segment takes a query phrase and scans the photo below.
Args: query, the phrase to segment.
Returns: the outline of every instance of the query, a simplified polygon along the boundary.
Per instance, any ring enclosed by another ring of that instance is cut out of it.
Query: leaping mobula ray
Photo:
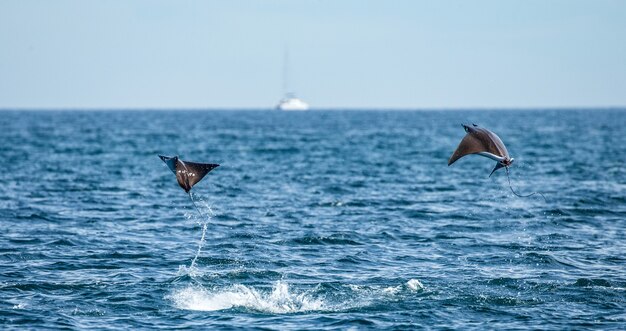
[[[158,155],[164,161],[171,171],[175,173],[179,185],[188,193],[190,192],[191,188],[201,180],[202,180],[205,175],[215,168],[219,166],[219,164],[196,163],[180,160],[178,156],[168,157],[169,156]]]
[[[219,166],[219,164],[196,163],[180,160],[178,156],[168,157],[169,156],[158,155],[161,159],[176,176],[177,181],[180,186],[188,195],[195,208],[202,218],[203,215],[200,209],[194,200],[191,191],[192,187],[203,179],[210,171]],[[200,254],[206,233],[208,221],[205,221],[202,230],[202,236],[199,243],[197,252],[190,265],[190,269],[194,268],[197,259]]]
[[[466,132],[466,134],[448,161],[448,166],[449,166],[462,157],[471,154],[476,154],[487,157],[498,162],[490,174],[489,177],[497,170],[504,167],[508,168],[513,163],[514,159],[510,157],[506,148],[501,139],[494,133],[487,129],[479,127],[475,124],[469,125],[462,124],[462,125]]]

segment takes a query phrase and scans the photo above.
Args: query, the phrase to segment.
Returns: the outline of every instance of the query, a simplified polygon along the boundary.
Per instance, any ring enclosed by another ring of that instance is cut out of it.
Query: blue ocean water
[[[596,110],[396,112],[388,111],[337,111],[294,113],[267,111],[0,112],[0,154],[3,166],[0,175],[0,324],[3,329],[231,329],[248,328],[281,329],[546,329],[626,329],[626,111]],[[448,168],[447,159],[465,134],[459,123],[477,123],[499,134],[516,161],[511,168],[511,183],[519,193],[543,192],[547,201],[538,196],[519,198],[510,192],[503,169],[488,178],[495,162],[479,156],[467,156]],[[157,154],[179,154],[183,159],[222,164],[193,189],[201,216]],[[205,241],[199,242],[206,225]]]

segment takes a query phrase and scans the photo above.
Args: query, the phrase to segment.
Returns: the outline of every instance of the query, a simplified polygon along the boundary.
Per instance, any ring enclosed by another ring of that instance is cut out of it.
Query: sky
[[[316,109],[364,108],[433,109],[479,108],[626,107],[626,1],[593,0],[526,0],[427,1],[405,0],[288,0],[168,1],[92,0],[88,1],[0,0],[0,108],[4,109],[267,108],[274,107],[283,94],[285,52],[289,53],[288,88]]]

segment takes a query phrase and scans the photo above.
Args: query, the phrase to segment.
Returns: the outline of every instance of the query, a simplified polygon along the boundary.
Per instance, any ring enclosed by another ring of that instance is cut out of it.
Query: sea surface
[[[2,330],[77,329],[100,330],[139,329],[221,329],[334,330],[357,329],[505,329],[509,330],[626,329],[626,110],[588,109],[584,110],[470,111],[312,111],[304,113],[265,111],[1,111],[0,116],[0,326]],[[544,193],[523,199],[512,194],[503,169],[488,177],[496,162],[474,154],[447,166],[447,160],[465,134],[460,123],[475,123],[497,132],[516,161],[510,169],[511,185],[519,194]],[[157,154],[178,155],[184,160],[221,164],[191,190],[198,211]]]

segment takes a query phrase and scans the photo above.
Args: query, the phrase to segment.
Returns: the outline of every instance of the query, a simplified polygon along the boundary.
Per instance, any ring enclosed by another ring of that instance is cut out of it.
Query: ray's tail
[[[547,200],[545,196],[540,192],[534,192],[532,193],[527,195],[523,195],[519,194],[513,190],[510,179],[508,167],[505,167],[507,176],[508,183],[511,191],[513,194],[519,197],[530,197],[536,194],[539,195],[547,202]]]
[[[208,221],[204,220],[202,224],[203,225],[201,238],[198,245],[198,249],[196,254],[191,263],[190,268],[192,270],[195,266],[196,261],[201,252],[201,250],[204,244],[206,232],[207,231]],[[203,214],[197,205],[194,200],[191,192],[188,192],[189,197],[196,210],[198,211],[199,215],[202,219],[204,219]]]
[[[192,194],[190,190],[189,192],[187,192],[190,199],[193,205],[199,214],[202,219],[203,215],[203,214],[195,202]]]

